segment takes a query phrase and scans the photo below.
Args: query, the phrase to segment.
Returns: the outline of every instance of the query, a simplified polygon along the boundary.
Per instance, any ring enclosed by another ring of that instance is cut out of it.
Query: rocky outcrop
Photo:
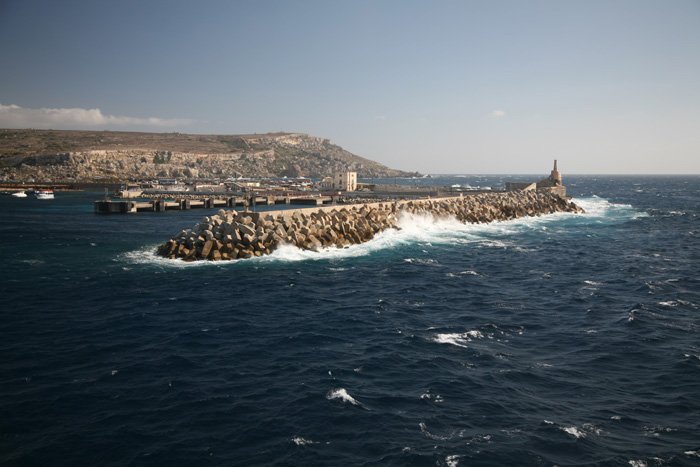
[[[431,215],[436,218],[455,218],[464,223],[484,223],[561,212],[583,212],[577,205],[557,195],[528,192],[484,194],[455,198],[388,202],[342,207],[328,207],[317,209],[303,209],[257,213],[220,210],[218,214],[204,219],[192,229],[184,230],[156,250],[158,254],[168,258],[188,261],[207,260],[229,260],[242,259],[269,254],[281,245],[290,244],[305,250],[316,250],[329,247],[342,248],[371,240],[377,234],[387,229],[396,228],[399,219],[403,213]]]
[[[281,133],[258,135],[208,135],[148,134],[113,132],[84,132],[33,130],[0,130],[0,178],[15,180],[32,178],[37,180],[82,179],[145,179],[168,178],[203,179],[238,177],[301,177],[322,178],[342,171],[353,171],[363,178],[403,177],[419,175],[391,169],[378,163],[355,155],[334,144],[329,140],[299,133]],[[55,148],[70,148],[56,153]]]

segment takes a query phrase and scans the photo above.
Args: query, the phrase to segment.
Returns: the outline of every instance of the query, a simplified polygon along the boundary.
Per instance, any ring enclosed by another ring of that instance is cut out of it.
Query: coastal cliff
[[[552,193],[520,192],[512,192],[430,200],[398,201],[315,209],[303,209],[257,213],[220,210],[218,215],[206,217],[192,229],[184,230],[167,242],[158,247],[157,253],[163,257],[188,261],[207,260],[229,260],[242,259],[269,254],[281,245],[290,244],[302,249],[313,250],[330,247],[342,248],[371,240],[377,234],[385,230],[398,227],[398,220],[404,214],[431,215],[437,218],[454,218],[464,223],[484,223],[561,212],[584,212],[578,206],[562,197]]]
[[[195,179],[225,178],[238,176],[249,177],[301,177],[322,178],[342,171],[352,171],[364,178],[409,177],[420,174],[391,169],[381,164],[351,153],[327,139],[299,133],[276,133],[245,135],[193,135],[174,133],[144,133],[100,131],[0,130],[0,179],[8,180],[33,179],[39,180],[130,179],[180,178]]]

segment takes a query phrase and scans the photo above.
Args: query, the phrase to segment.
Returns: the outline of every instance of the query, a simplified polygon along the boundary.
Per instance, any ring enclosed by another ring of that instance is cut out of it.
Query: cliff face
[[[284,133],[245,135],[186,135],[182,134],[32,130],[0,130],[0,179],[91,179],[218,178],[226,178],[234,176],[255,177],[304,177],[321,178],[342,171],[356,171],[361,178],[404,177],[418,174],[391,169],[378,163],[355,155],[325,139],[298,133]]]

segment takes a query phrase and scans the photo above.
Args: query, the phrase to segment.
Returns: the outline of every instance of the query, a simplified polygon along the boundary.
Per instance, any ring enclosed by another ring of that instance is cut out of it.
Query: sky
[[[138,1],[0,0],[0,128],[35,128],[226,134],[299,132],[327,138],[351,152],[401,170],[434,173],[488,174],[547,173],[557,158],[562,174],[700,174],[700,0],[612,0],[530,1],[362,0]]]

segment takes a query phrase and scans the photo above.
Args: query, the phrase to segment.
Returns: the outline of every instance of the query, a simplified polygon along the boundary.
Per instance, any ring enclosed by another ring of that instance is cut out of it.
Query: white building
[[[321,189],[329,190],[348,191],[356,191],[357,187],[357,172],[343,172],[336,174],[332,177],[325,177],[320,183]]]
[[[343,191],[354,192],[357,188],[357,172],[341,172],[333,176],[333,189],[337,189]]]

